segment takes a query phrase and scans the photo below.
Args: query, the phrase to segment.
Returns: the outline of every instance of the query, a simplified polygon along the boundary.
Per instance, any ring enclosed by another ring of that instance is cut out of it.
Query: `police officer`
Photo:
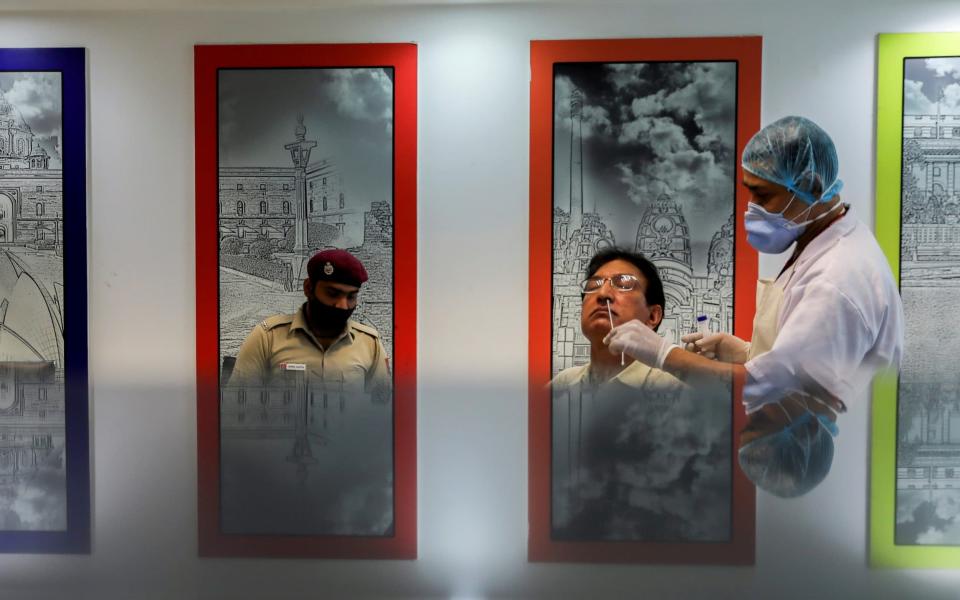
[[[348,251],[330,248],[315,254],[307,263],[308,278],[304,280],[304,293],[307,300],[296,313],[269,317],[254,327],[239,350],[230,383],[251,384],[282,380],[301,372],[311,384],[336,385],[355,390],[382,391],[390,385],[388,360],[378,332],[374,328],[349,319],[356,307],[361,286],[369,277],[362,263]]]

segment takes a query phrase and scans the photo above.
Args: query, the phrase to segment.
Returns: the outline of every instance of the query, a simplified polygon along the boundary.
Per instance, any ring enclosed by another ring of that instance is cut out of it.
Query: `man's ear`
[[[650,315],[647,322],[648,325],[655,330],[656,330],[662,321],[663,317],[663,307],[660,305],[653,305],[649,307]]]
[[[310,299],[311,295],[313,285],[310,279],[306,278],[303,282],[303,290],[306,297]]]

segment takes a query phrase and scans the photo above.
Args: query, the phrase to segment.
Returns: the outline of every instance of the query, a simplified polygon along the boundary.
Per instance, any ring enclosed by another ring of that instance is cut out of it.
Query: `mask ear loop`
[[[771,213],[786,219],[785,213],[797,196],[795,192],[792,192],[792,197],[788,203],[780,212],[776,213]]]
[[[846,412],[846,406],[841,399],[836,399],[839,404],[839,409],[835,408],[830,404],[813,395],[808,395],[812,399],[829,410],[835,415],[841,414]]]
[[[841,400],[836,399],[840,405],[840,409],[839,411],[829,404],[817,397],[811,395],[810,397],[828,410],[828,413],[834,417],[829,424],[825,423],[820,420],[819,416],[815,415],[820,422],[819,425],[825,428],[831,435],[835,437],[839,431],[835,422],[838,415],[839,414],[847,411],[845,404]]]
[[[838,208],[843,206],[842,202],[837,202],[835,205],[815,218],[797,223],[798,222],[791,221],[792,224],[797,227],[803,226],[807,226],[828,215]],[[806,217],[819,202],[811,203],[806,210],[797,217]],[[786,206],[783,211],[786,212]],[[793,197],[796,197],[795,193]]]
[[[802,401],[797,395],[790,395],[776,404],[783,410],[792,426],[795,422],[790,416],[788,411],[781,405],[788,400],[792,400],[800,406],[804,413],[801,417],[807,415],[820,426],[819,419],[816,413],[809,408],[804,401]],[[808,396],[817,400],[818,400],[812,396]]]
[[[809,464],[811,448],[811,441],[815,434],[807,434],[806,444],[797,438],[797,433],[795,432],[790,435],[800,448],[803,454],[803,475],[805,478]],[[788,411],[782,406],[782,402],[792,399],[801,406],[807,416],[809,415],[819,428],[822,426],[815,414],[798,396],[792,395],[777,403],[787,416],[790,421],[791,425],[795,423],[790,416]]]
[[[781,402],[776,402],[777,407],[781,409],[786,417],[788,421],[788,423],[792,424],[793,420],[790,414],[782,404],[782,400]],[[789,399],[789,397],[784,399],[785,400]]]
[[[811,416],[818,426],[825,429],[834,437],[837,435],[837,428],[835,422],[838,413],[846,411],[846,406],[841,400],[837,399],[841,410],[837,411],[834,407],[816,396],[808,394],[804,394],[805,397],[813,400],[822,406],[827,409],[828,413],[834,417],[829,424],[822,421],[817,413],[813,411],[803,402],[796,396],[789,396],[788,399],[791,398],[800,403],[802,408]]]

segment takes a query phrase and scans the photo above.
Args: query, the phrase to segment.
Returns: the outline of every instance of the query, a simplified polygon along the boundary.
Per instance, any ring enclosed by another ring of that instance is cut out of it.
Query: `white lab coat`
[[[747,376],[742,399],[748,414],[768,403],[777,401],[790,391],[811,391],[807,381],[811,380],[845,403],[867,387],[878,370],[899,367],[903,348],[904,322],[902,303],[888,263],[871,232],[860,222],[848,214],[832,224],[811,241],[792,266],[775,281],[783,294],[778,313],[776,338],[771,349],[748,360],[746,364]]]

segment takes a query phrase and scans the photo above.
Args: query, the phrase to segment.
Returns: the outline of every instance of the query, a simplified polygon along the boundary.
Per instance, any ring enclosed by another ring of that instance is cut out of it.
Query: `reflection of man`
[[[588,264],[586,278],[582,284],[581,330],[590,343],[590,362],[585,365],[568,368],[558,374],[551,383],[555,388],[579,385],[600,386],[614,381],[635,388],[668,390],[682,388],[683,384],[673,376],[657,368],[653,368],[628,356],[624,357],[626,365],[621,365],[621,356],[611,354],[602,341],[611,329],[611,322],[618,324],[636,320],[655,332],[663,318],[665,301],[662,283],[655,265],[641,254],[618,249],[605,249],[596,254]]]
[[[360,287],[368,278],[365,268],[358,259],[345,250],[333,249],[319,252],[310,259],[307,265],[308,278],[304,280],[304,293],[307,300],[296,313],[270,317],[259,323],[244,341],[238,353],[231,381],[243,383],[261,383],[292,372],[304,372],[311,382],[338,384],[354,389],[381,390],[388,386],[390,379],[385,351],[376,329],[349,319],[356,307]]]
[[[744,378],[743,399],[749,423],[740,440],[739,462],[745,474],[759,487],[784,498],[808,493],[828,475],[833,456],[833,437],[837,435],[836,413],[845,411],[844,402],[864,390],[877,370],[899,367],[903,343],[903,307],[887,261],[869,229],[850,215],[840,196],[839,161],[834,144],[827,133],[810,120],[800,117],[785,117],[765,127],[750,140],[742,154],[743,182],[751,197],[744,218],[748,243],[761,253],[780,254],[793,246],[793,252],[777,279],[758,281],[758,302],[751,341],[747,342],[727,333],[685,335],[686,350],[671,345],[636,322],[617,327],[606,340],[612,353],[624,352],[650,364],[657,364],[686,381],[695,378],[727,379],[732,375]]]

